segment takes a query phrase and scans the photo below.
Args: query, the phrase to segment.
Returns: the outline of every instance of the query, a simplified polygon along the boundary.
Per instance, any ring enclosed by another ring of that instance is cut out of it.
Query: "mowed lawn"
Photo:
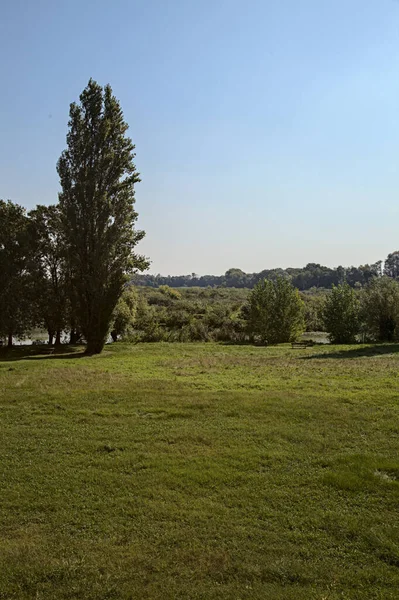
[[[20,349],[0,355],[0,599],[229,599],[296,600],[399,599],[399,346],[316,347],[298,351],[286,346],[268,348],[209,344],[115,344],[96,357],[81,357],[80,352],[58,356],[34,356],[38,348]]]

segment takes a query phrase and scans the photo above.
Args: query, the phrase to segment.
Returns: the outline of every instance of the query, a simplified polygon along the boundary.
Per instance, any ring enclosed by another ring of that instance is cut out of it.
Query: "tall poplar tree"
[[[76,302],[76,320],[87,342],[87,354],[101,353],[108,334],[113,312],[124,286],[127,274],[147,268],[149,262],[134,251],[136,245],[144,236],[144,232],[135,230],[134,226],[138,216],[134,208],[135,184],[140,181],[134,162],[135,153],[132,141],[126,134],[128,126],[124,119],[120,105],[108,84],[103,88],[91,79],[81,95],[79,103],[72,103],[70,107],[69,130],[67,136],[67,148],[62,154],[57,164],[62,190],[59,197],[66,256]]]

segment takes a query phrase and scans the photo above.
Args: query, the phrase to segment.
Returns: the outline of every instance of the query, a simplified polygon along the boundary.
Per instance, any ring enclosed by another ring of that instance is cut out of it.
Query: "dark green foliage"
[[[399,279],[399,251],[396,251],[389,254],[385,262],[384,267],[384,275],[385,275],[394,279]]]
[[[37,324],[45,327],[49,335],[49,343],[51,344],[55,335],[57,346],[60,342],[61,332],[66,328],[68,317],[67,313],[68,303],[68,291],[67,272],[62,238],[61,217],[59,206],[39,206],[29,213],[30,221],[30,228],[34,249],[34,279],[35,301],[37,313]]]
[[[23,336],[34,323],[35,315],[32,286],[33,282],[31,274],[32,260],[32,247],[28,227],[28,220],[25,209],[20,206],[9,201],[0,200],[0,336],[8,337],[8,345],[11,346],[13,336]]]
[[[248,275],[240,269],[234,268],[230,268],[225,274],[225,280],[224,284],[228,287],[232,287],[243,288],[248,287]]]
[[[337,286],[333,286],[332,291],[326,296],[323,313],[325,330],[329,335],[331,342],[337,344],[354,342],[359,331],[360,304],[356,293],[346,282]]]
[[[304,317],[304,304],[298,292],[286,278],[278,277],[275,281],[265,280],[259,282],[250,294],[245,312],[248,330],[251,336],[258,339],[265,344],[272,344],[288,342],[297,339],[303,332],[305,328]]]
[[[364,330],[369,338],[378,341],[392,341],[398,339],[399,335],[399,282],[384,276],[383,278],[371,282],[364,291],[362,295],[362,315],[364,323]]]
[[[91,79],[80,97],[80,102],[71,104],[67,148],[60,157],[57,168],[61,183],[60,204],[66,257],[76,298],[76,316],[78,324],[86,339],[88,353],[97,353],[102,350],[109,330],[113,312],[123,289],[126,274],[145,269],[148,265],[144,258],[135,254],[134,249],[145,233],[133,229],[138,216],[134,209],[134,186],[140,180],[134,162],[134,145],[126,133],[129,126],[125,123],[120,105],[109,86],[101,87]]]
[[[345,281],[352,287],[366,285],[371,279],[381,276],[381,261],[375,262],[377,263],[345,268],[341,266],[334,269],[315,263],[309,263],[303,268],[267,269],[257,273],[246,273],[237,268],[229,269],[224,275],[218,276],[209,275],[199,276],[194,274],[178,276],[144,275],[138,275],[133,279],[136,285],[155,287],[166,285],[173,287],[219,287],[252,288],[260,281],[267,279],[274,280],[278,277],[288,278],[294,286],[303,291],[313,288],[324,288],[329,289],[333,286]]]

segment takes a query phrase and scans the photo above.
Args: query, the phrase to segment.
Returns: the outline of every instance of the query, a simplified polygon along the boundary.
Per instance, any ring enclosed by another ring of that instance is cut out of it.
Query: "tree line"
[[[67,144],[58,161],[57,167],[61,188],[57,204],[49,206],[39,205],[28,213],[22,206],[9,201],[0,200],[0,336],[7,338],[10,347],[14,337],[24,336],[33,326],[47,329],[50,343],[60,344],[62,332],[68,330],[71,343],[84,337],[87,354],[100,353],[115,322],[117,309],[128,278],[135,272],[147,268],[148,260],[135,253],[135,247],[145,233],[134,228],[138,215],[135,210],[135,184],[140,181],[134,162],[134,145],[126,134],[128,126],[124,120],[121,108],[109,85],[102,87],[91,79],[77,102],[70,105]]]
[[[274,280],[278,277],[287,278],[299,291],[305,291],[314,288],[322,288],[331,289],[333,285],[337,286],[345,281],[352,287],[364,287],[373,279],[384,275],[395,279],[399,278],[399,250],[389,254],[384,263],[380,261],[372,264],[367,264],[358,266],[330,268],[316,263],[309,263],[304,268],[270,269],[255,273],[246,273],[236,268],[229,269],[224,275],[206,275],[200,276],[193,273],[188,275],[174,276],[168,276],[145,274],[137,274],[132,281],[137,285],[155,287],[166,284],[170,287],[223,287],[246,288],[252,289],[258,282],[265,279]]]

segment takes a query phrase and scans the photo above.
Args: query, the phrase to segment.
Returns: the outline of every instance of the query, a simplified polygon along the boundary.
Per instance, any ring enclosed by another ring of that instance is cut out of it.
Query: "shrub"
[[[399,285],[398,281],[385,277],[371,281],[369,285],[364,289],[362,296],[362,317],[364,324],[364,330],[367,336],[376,341],[393,341],[399,339]]]
[[[266,280],[258,282],[249,296],[248,302],[242,314],[246,320],[249,334],[263,343],[272,344],[292,341],[302,334],[305,328],[304,317],[304,304],[300,297],[298,292],[287,279],[278,276],[274,281]]]
[[[182,297],[181,296],[180,292],[176,289],[172,288],[167,285],[163,285],[159,286],[159,291],[166,296],[172,299],[179,299]]]
[[[138,299],[136,290],[131,287],[127,287],[120,298],[113,312],[111,327],[110,331],[113,341],[117,341],[118,337],[123,336],[127,337],[132,333],[136,312]]]
[[[346,283],[337,286],[333,286],[332,290],[328,295],[325,300],[323,315],[325,329],[329,336],[331,342],[336,344],[347,343],[353,343],[359,330],[360,322],[360,304],[355,291]]]

